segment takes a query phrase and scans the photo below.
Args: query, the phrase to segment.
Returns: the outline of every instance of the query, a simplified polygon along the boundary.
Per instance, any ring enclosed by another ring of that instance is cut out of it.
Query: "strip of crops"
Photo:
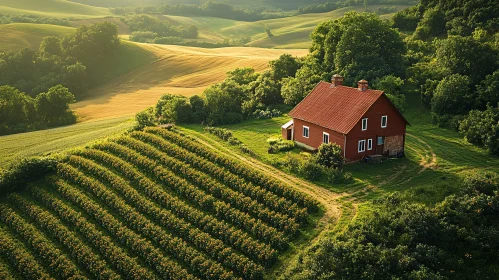
[[[89,242],[111,263],[113,267],[121,272],[121,274],[130,279],[155,279],[156,277],[148,270],[140,266],[135,259],[128,256],[124,250],[113,242],[110,237],[105,235],[77,211],[67,205],[62,201],[56,198],[44,189],[38,188],[33,188],[28,191],[34,196],[46,207],[52,210],[64,221],[70,225],[83,236]],[[120,238],[121,242],[132,250],[136,248],[128,244],[126,238]]]
[[[199,143],[170,131],[159,128],[147,128],[143,131],[158,135],[194,153],[202,156],[209,160],[227,168],[229,170],[235,174],[242,176],[246,179],[268,190],[277,195],[282,196],[294,202],[303,207],[306,207],[310,213],[318,211],[318,203],[314,199],[291,188],[286,186],[264,174],[246,166],[229,159],[210,150]]]
[[[306,208],[299,208],[296,203],[287,200],[283,197],[278,196],[260,187],[247,182],[223,168],[222,168],[200,156],[179,147],[154,134],[141,132],[134,132],[129,135],[153,146],[165,153],[180,160],[184,161],[195,168],[208,174],[226,184],[234,190],[242,193],[254,199],[272,209],[278,212],[285,213],[301,222],[305,222],[307,218]]]
[[[35,220],[37,225],[43,228],[52,238],[57,240],[66,247],[71,254],[79,263],[83,267],[92,274],[94,278],[117,279],[122,279],[115,272],[108,268],[106,262],[97,255],[67,228],[63,226],[60,220],[41,208],[32,204],[18,194],[12,194],[9,198],[18,208],[22,209],[24,213],[34,220]]]
[[[249,279],[261,279],[263,276],[263,268],[257,265],[244,256],[238,254],[228,247],[221,241],[198,229],[178,217],[169,210],[161,209],[158,206],[142,196],[134,189],[128,185],[128,182],[106,169],[96,164],[92,161],[75,156],[70,156],[69,163],[80,170],[84,170],[92,175],[100,181],[105,181],[123,196],[130,204],[135,206],[137,209],[153,218],[156,222],[168,229],[169,232],[187,241],[200,250],[228,268],[235,271]]]
[[[248,255],[253,259],[264,265],[272,265],[277,259],[277,252],[274,250],[255,240],[243,231],[236,229],[228,224],[202,212],[165,192],[162,188],[136,170],[135,167],[117,157],[111,155],[97,150],[85,150],[77,154],[86,158],[95,160],[109,168],[113,168],[132,182],[138,188],[150,198],[154,199],[159,204],[166,209],[170,210],[178,216],[198,227],[200,229],[219,239],[224,241],[227,245],[231,246]]]
[[[117,236],[123,243],[128,244],[135,253],[141,256],[146,260],[147,264],[154,268],[160,274],[161,278],[168,279],[198,279],[190,274],[183,268],[175,262],[165,256],[149,241],[143,238],[129,229],[123,224],[106,211],[98,204],[94,202],[90,198],[79,191],[77,187],[71,187],[65,183],[60,182],[56,182],[59,191],[64,198],[77,205],[98,222],[100,226],[107,229],[111,233]],[[59,169],[70,177],[78,174],[72,174],[75,170],[68,170],[68,167],[61,166]],[[73,177],[77,180],[80,180],[80,177]]]
[[[50,269],[50,272],[60,278],[67,279],[87,279],[80,271],[70,259],[69,259],[57,248],[48,240],[33,226],[28,223],[11,208],[4,204],[0,205],[0,217],[1,221],[8,225],[13,232],[24,240],[31,247],[38,257],[43,261],[44,265]]]
[[[237,227],[250,232],[258,238],[268,243],[275,248],[284,249],[288,248],[288,240],[284,237],[282,233],[245,213],[233,208],[232,206],[224,202],[219,201],[212,196],[207,194],[198,188],[190,184],[184,179],[178,177],[169,170],[157,165],[154,161],[150,160],[146,157],[135,154],[129,149],[114,143],[107,142],[102,144],[97,145],[96,148],[110,152],[132,163],[136,166],[140,166],[143,169],[147,169],[151,176],[158,180],[176,194],[186,200],[196,204],[199,208],[215,214],[222,219],[228,221]]]
[[[36,260],[26,249],[22,243],[18,241],[15,237],[2,228],[0,226],[0,254],[8,259],[11,265],[16,268],[19,274],[25,279],[53,279]]]
[[[171,256],[175,256],[191,269],[195,273],[206,279],[235,279],[231,272],[224,269],[220,265],[205,257],[199,251],[195,250],[187,244],[181,238],[177,238],[168,233],[162,228],[153,223],[144,216],[128,205],[121,199],[98,181],[85,175],[76,169],[66,164],[59,164],[58,170],[60,175],[67,180],[77,184],[87,190],[100,199],[103,204],[109,206],[121,216],[127,223],[131,227],[144,236],[146,236]]]
[[[9,265],[7,263],[5,259],[4,261],[4,257],[3,255],[0,255],[0,274],[0,279],[7,280],[11,280],[16,279],[16,278],[13,273],[10,269]],[[1,237],[0,239],[0,243],[2,241]],[[1,254],[1,250],[0,248],[0,253]],[[0,233],[1,235],[1,231]]]
[[[166,167],[170,169],[175,173],[180,175],[213,196],[230,204],[234,207],[244,212],[247,212],[253,216],[286,233],[292,235],[297,233],[299,226],[294,219],[269,209],[256,201],[240,193],[236,192],[214,180],[209,176],[176,159],[166,156],[151,146],[138,141],[133,141],[129,138],[121,138],[118,142],[132,148],[143,155],[160,162]]]

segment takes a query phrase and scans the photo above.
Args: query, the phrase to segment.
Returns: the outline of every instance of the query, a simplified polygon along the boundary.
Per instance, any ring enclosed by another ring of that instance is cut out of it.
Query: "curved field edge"
[[[249,279],[274,278],[270,275],[299,248],[317,234],[315,224],[322,214],[321,210],[307,217],[308,222],[296,220],[300,225],[298,237],[275,226],[291,224],[278,219],[289,219],[302,203],[314,203],[295,191],[286,183],[276,181],[256,170],[239,175],[231,168],[232,164],[243,164],[233,159],[227,161],[217,155],[210,165],[207,160],[221,152],[204,145],[190,137],[151,128],[144,132],[129,133],[68,154],[58,168],[58,175],[47,180],[32,185],[26,191],[3,198],[0,202],[0,218],[4,224],[0,231],[0,237],[16,246],[0,248],[5,253],[22,251],[24,260],[12,259],[0,267],[1,273],[11,275],[22,272],[21,265],[44,266],[51,277],[92,277],[104,272],[112,278],[127,275],[130,271],[121,266],[118,259],[112,257],[112,251],[119,250],[138,261],[128,269],[146,269],[143,274],[162,278],[167,275],[185,278],[204,278],[211,274],[226,279],[243,276]],[[195,177],[211,175],[247,181],[246,189],[229,184],[219,177],[206,178],[199,182]],[[268,247],[279,252],[280,258],[274,266],[268,267],[273,254],[269,249],[250,249],[268,242]],[[241,205],[227,204],[221,213],[208,205],[219,207],[241,195]],[[279,236],[294,240],[289,250],[275,242]],[[100,239],[88,239],[96,234],[107,240],[106,247],[97,246]],[[207,163],[196,168],[184,156],[190,157],[197,162],[205,160]],[[225,224],[234,229],[220,231],[212,226]],[[163,178],[153,175],[166,174],[176,169],[176,173]],[[273,202],[256,198],[263,195],[278,201]],[[258,192],[250,185],[259,181]],[[109,221],[122,224],[120,230]],[[64,260],[64,263],[53,263],[55,259]],[[191,263],[194,258],[205,263]],[[272,209],[276,214],[264,214]],[[191,193],[199,193],[190,199]],[[262,230],[270,230],[266,235]]]
[[[38,49],[44,37],[49,36],[67,36],[72,34],[75,32],[75,28],[68,27],[45,24],[17,23],[8,24],[0,25],[0,32],[2,35],[2,39],[0,42],[0,51],[16,51],[25,48],[30,48],[34,50]]]
[[[61,18],[87,18],[112,16],[112,14],[108,8],[96,7],[73,2],[64,0],[46,0],[42,1],[34,0],[2,0],[0,3],[0,13],[17,14],[29,14]]]

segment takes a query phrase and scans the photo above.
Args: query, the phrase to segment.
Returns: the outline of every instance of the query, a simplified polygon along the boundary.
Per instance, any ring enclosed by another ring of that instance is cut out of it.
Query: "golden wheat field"
[[[117,78],[98,88],[93,89],[85,100],[73,104],[72,108],[79,117],[79,121],[86,121],[131,116],[144,109],[155,104],[161,95],[166,93],[179,94],[189,96],[202,93],[205,88],[224,79],[227,72],[242,67],[254,67],[258,72],[268,68],[268,62],[277,58],[283,54],[288,53],[294,56],[304,56],[308,51],[304,49],[289,49],[285,50],[235,47],[212,49],[167,45],[140,44],[140,46],[156,55],[158,59],[149,64]]]

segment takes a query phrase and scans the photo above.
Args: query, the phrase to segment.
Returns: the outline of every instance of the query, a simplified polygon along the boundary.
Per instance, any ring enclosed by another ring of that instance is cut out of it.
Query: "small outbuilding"
[[[401,113],[389,99],[383,91],[369,89],[367,80],[358,81],[358,88],[343,86],[343,77],[339,75],[334,75],[331,83],[320,82],[289,114],[293,119],[281,127],[283,139],[293,140],[300,146],[313,150],[317,149],[322,143],[336,143],[342,147],[345,160],[350,161],[358,161],[367,156],[380,155],[393,157],[404,155],[405,145],[406,126],[410,125]]]

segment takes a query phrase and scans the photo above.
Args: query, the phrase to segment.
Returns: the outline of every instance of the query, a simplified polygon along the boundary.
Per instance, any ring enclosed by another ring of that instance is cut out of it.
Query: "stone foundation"
[[[396,136],[385,137],[384,150],[384,154],[388,153],[389,156],[398,156],[396,155],[404,150],[404,136],[402,135],[398,135]]]

